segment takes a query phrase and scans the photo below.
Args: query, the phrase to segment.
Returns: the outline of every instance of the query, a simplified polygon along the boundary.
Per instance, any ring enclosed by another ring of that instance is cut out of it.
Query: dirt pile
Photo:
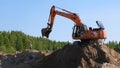
[[[0,59],[0,68],[35,68],[33,67],[32,66],[32,65],[35,61],[36,63],[39,58],[39,60],[43,58],[44,56],[42,53],[35,50],[31,50],[33,51],[25,51],[21,53],[14,54],[10,55],[7,55],[1,54]]]
[[[0,53],[0,68],[120,68],[120,54],[115,51],[104,45],[101,46],[86,44],[84,45],[77,46],[73,45],[67,45],[61,49],[58,50],[52,53],[53,52],[39,52],[34,50],[30,51],[23,51],[25,52],[9,55],[7,55],[1,52]]]
[[[56,51],[49,55],[45,57],[41,60],[40,60],[36,63],[34,64],[35,68],[110,68],[110,64],[113,67],[120,68],[118,67],[120,63],[119,64],[120,58],[120,54],[104,45],[100,46],[94,45],[84,45],[78,46],[70,45],[66,45],[65,47],[61,49]]]

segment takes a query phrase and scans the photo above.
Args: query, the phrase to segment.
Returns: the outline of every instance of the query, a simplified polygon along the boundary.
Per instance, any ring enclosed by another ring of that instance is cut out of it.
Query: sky
[[[87,27],[90,27],[97,28],[95,21],[98,20],[102,22],[107,32],[107,37],[106,41],[120,41],[120,30],[119,32],[120,26],[120,0],[0,0],[0,31],[10,31],[14,30],[15,31],[21,31],[28,35],[39,37],[41,36],[41,29],[47,26],[48,19],[49,15],[50,8],[54,5],[58,7],[63,8],[70,11],[78,14],[83,23],[87,25]],[[75,23],[68,19],[60,16],[56,16],[54,23],[52,32],[51,33],[49,38],[50,40],[63,41],[68,41],[72,42],[74,41],[72,38],[72,27],[73,27]],[[59,10],[58,8],[57,10]]]

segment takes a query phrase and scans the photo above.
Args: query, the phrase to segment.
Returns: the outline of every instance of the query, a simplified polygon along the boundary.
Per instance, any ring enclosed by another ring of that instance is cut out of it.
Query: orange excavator
[[[84,43],[89,42],[98,43],[99,44],[100,43],[99,40],[103,40],[106,39],[106,31],[105,31],[103,26],[101,22],[100,21],[96,21],[97,24],[99,28],[95,28],[89,27],[89,30],[86,25],[81,22],[81,20],[77,14],[66,10],[55,6],[52,6],[50,10],[50,13],[47,25],[47,27],[42,29],[41,31],[42,35],[42,37],[44,37],[48,38],[51,31],[52,31],[53,23],[54,25],[55,16],[58,15],[62,16],[71,20],[75,23],[74,28],[73,26],[72,38],[76,40],[80,40],[82,42],[86,42]],[[55,9],[57,8],[62,10],[63,11],[59,11]]]

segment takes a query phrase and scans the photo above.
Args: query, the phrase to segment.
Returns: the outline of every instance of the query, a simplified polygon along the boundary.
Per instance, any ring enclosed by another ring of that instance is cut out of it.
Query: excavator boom
[[[43,36],[48,38],[50,33],[52,30],[52,29],[54,22],[55,16],[58,15],[62,16],[71,20],[74,22],[75,22],[76,25],[74,25],[79,27],[84,25],[83,24],[80,19],[78,15],[75,13],[73,13],[67,10],[63,9],[62,9],[58,7],[56,7],[62,10],[62,11],[55,10],[55,6],[52,6],[50,10],[50,14],[48,20],[48,26],[47,27],[42,29],[41,31],[42,35]],[[62,12],[63,11],[65,12]]]

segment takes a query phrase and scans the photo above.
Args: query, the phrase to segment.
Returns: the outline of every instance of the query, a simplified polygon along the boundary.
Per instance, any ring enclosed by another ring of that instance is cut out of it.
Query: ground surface
[[[78,45],[80,46],[74,45],[67,45],[61,49],[58,50],[54,52],[39,52],[34,50],[30,51],[25,51],[21,53],[17,53],[12,55],[6,55],[1,52],[0,57],[1,61],[0,62],[1,68],[120,68],[120,54],[112,49],[111,49],[108,47],[104,45],[101,46],[88,44],[86,45]]]

